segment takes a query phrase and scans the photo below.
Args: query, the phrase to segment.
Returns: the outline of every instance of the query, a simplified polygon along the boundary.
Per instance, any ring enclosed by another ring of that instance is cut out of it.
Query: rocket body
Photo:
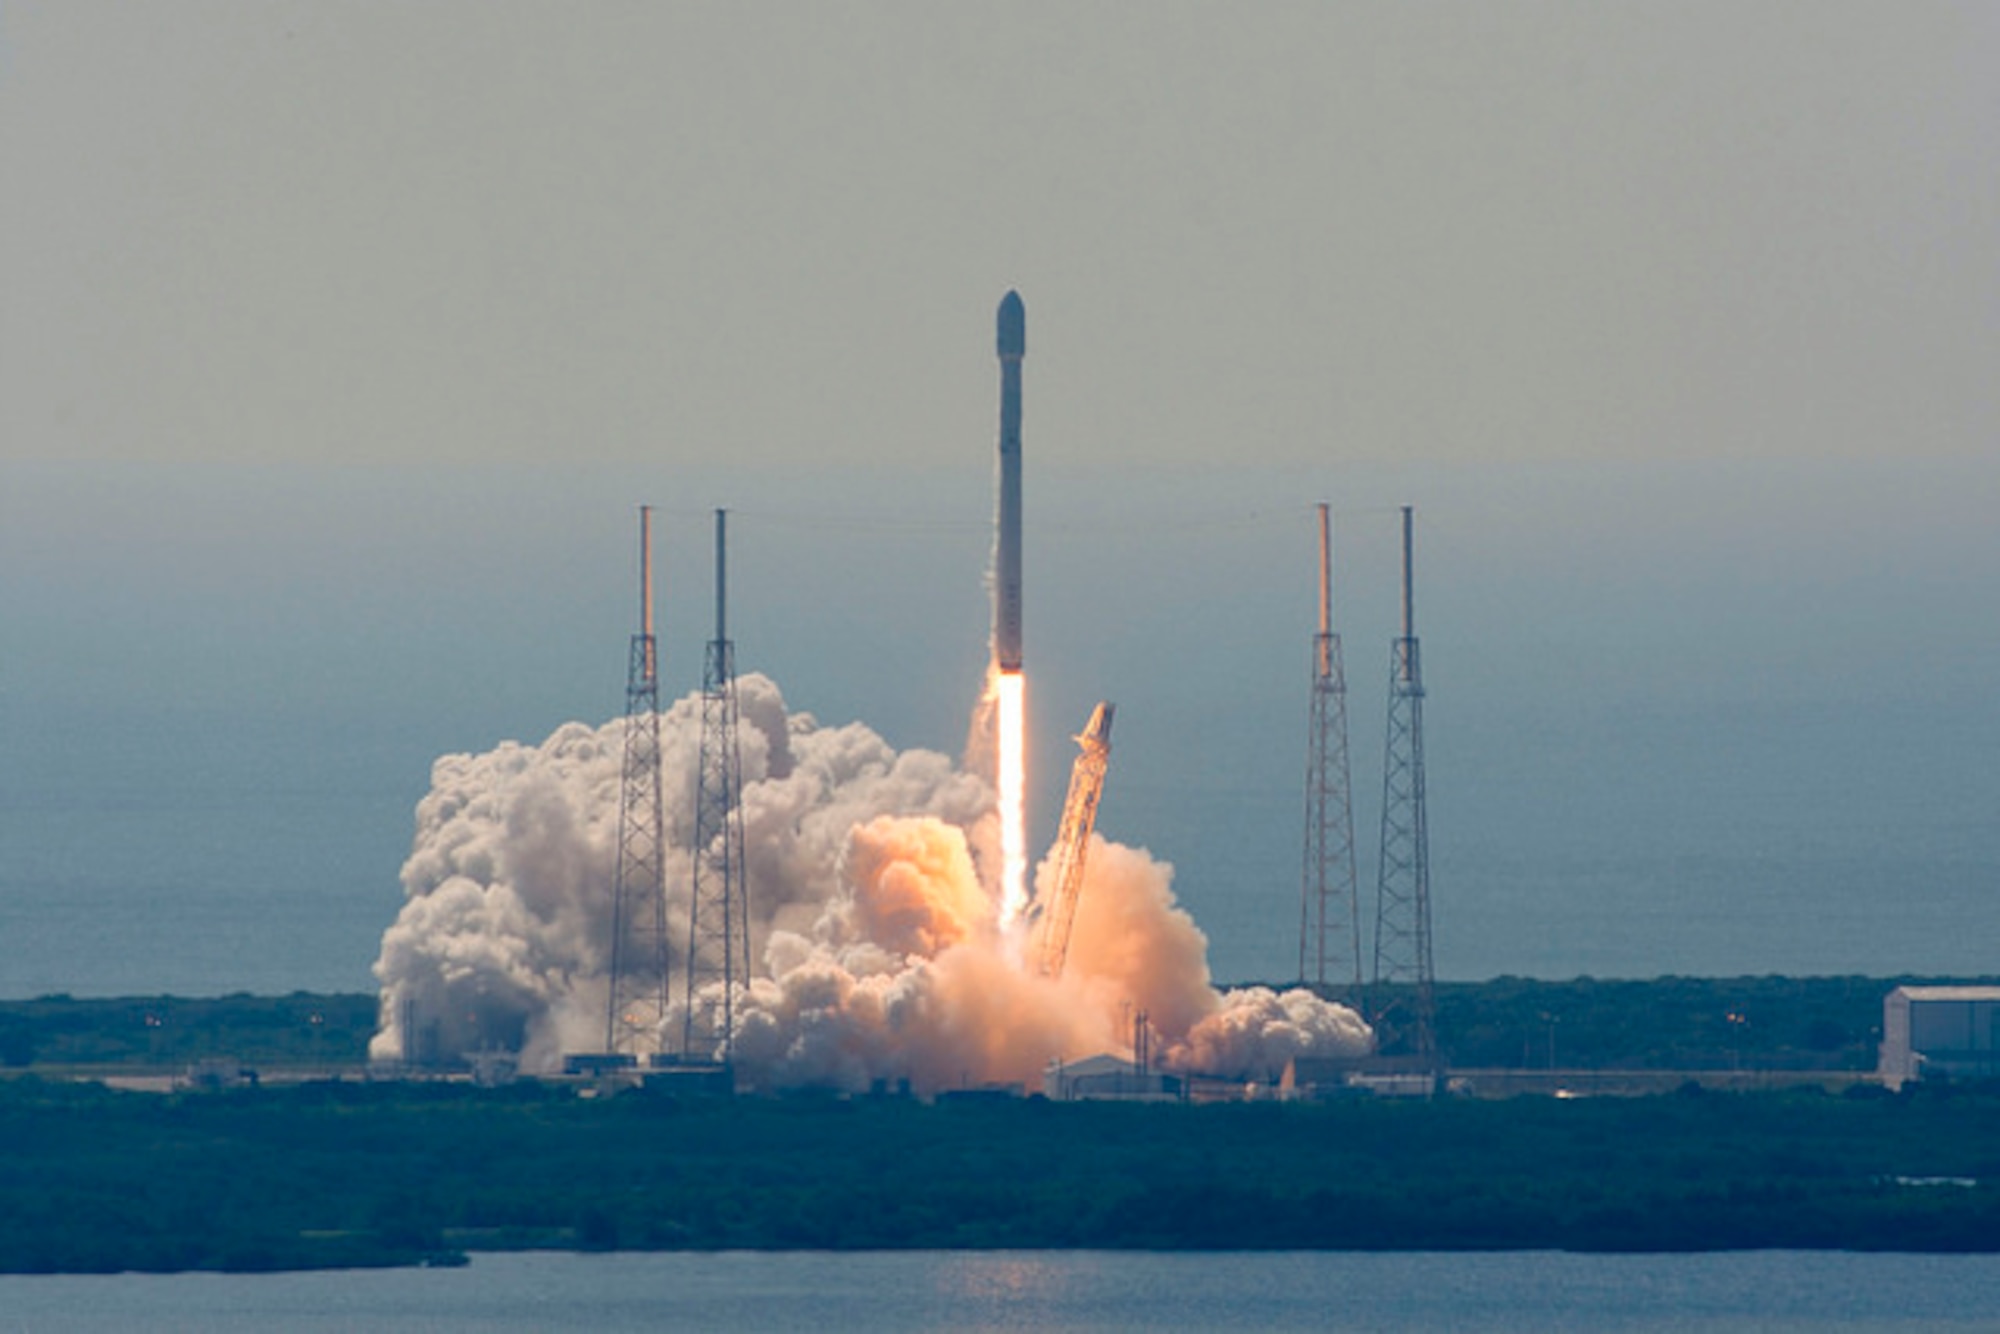
[[[997,517],[995,617],[993,643],[997,670],[1014,675],[1022,670],[1022,481],[1021,477],[1022,363],[1025,353],[1025,310],[1019,295],[1010,290],[1000,304],[997,317],[997,348],[1001,371],[999,454],[999,491]]]

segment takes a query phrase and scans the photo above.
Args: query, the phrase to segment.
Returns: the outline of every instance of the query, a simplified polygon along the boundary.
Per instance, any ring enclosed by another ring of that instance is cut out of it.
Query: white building
[[[1104,1054],[1065,1064],[1058,1062],[1050,1066],[1045,1081],[1046,1096],[1058,1100],[1178,1101],[1183,1098],[1183,1082],[1179,1077],[1152,1070],[1142,1071],[1136,1063],[1111,1054]]]
[[[1883,1036],[1879,1051],[1878,1075],[1887,1087],[1898,1090],[1907,1081],[1931,1077],[2000,1077],[2000,986],[1898,987],[1885,998]]]

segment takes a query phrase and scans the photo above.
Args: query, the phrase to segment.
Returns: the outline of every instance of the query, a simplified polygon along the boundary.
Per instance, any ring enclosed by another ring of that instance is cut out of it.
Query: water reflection
[[[1092,1257],[1068,1253],[1000,1252],[968,1252],[949,1255],[937,1266],[936,1291],[941,1300],[980,1303],[1057,1298],[1079,1286],[1079,1281],[1091,1277],[1096,1267],[1086,1262]]]

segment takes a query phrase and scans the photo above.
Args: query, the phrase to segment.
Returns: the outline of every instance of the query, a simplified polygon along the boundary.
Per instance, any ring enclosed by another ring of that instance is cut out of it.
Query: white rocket
[[[1021,391],[1022,361],[1025,354],[1025,310],[1019,294],[1010,290],[999,305],[997,316],[997,350],[1001,368],[1001,406],[999,444],[999,488],[997,522],[995,619],[993,641],[996,664],[1000,673],[1017,674],[1022,670],[1022,576]]]

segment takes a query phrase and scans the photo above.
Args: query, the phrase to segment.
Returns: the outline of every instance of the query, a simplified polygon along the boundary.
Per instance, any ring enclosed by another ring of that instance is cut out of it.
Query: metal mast
[[[658,1052],[669,999],[669,951],[667,929],[657,647],[653,624],[649,506],[640,507],[640,632],[632,637],[628,673],[626,722],[614,885],[610,987],[605,1050],[637,1056]]]
[[[1299,975],[1301,982],[1338,985],[1350,997],[1358,997],[1363,981],[1345,686],[1340,637],[1332,628],[1330,506],[1319,503],[1319,621],[1313,645],[1302,884]]]
[[[1439,1068],[1434,1022],[1435,1010],[1422,727],[1423,687],[1413,609],[1412,508],[1401,509],[1403,538],[1403,635],[1392,644],[1373,975],[1378,1042],[1403,1049],[1434,1074]]]
[[[726,630],[726,510],[715,511],[716,633],[705,654],[700,751],[696,798],[683,1054],[691,1060],[716,1060],[727,1065],[732,1057],[734,1012],[738,989],[746,987],[750,978],[745,840],[742,818],[738,707],[733,647]]]

